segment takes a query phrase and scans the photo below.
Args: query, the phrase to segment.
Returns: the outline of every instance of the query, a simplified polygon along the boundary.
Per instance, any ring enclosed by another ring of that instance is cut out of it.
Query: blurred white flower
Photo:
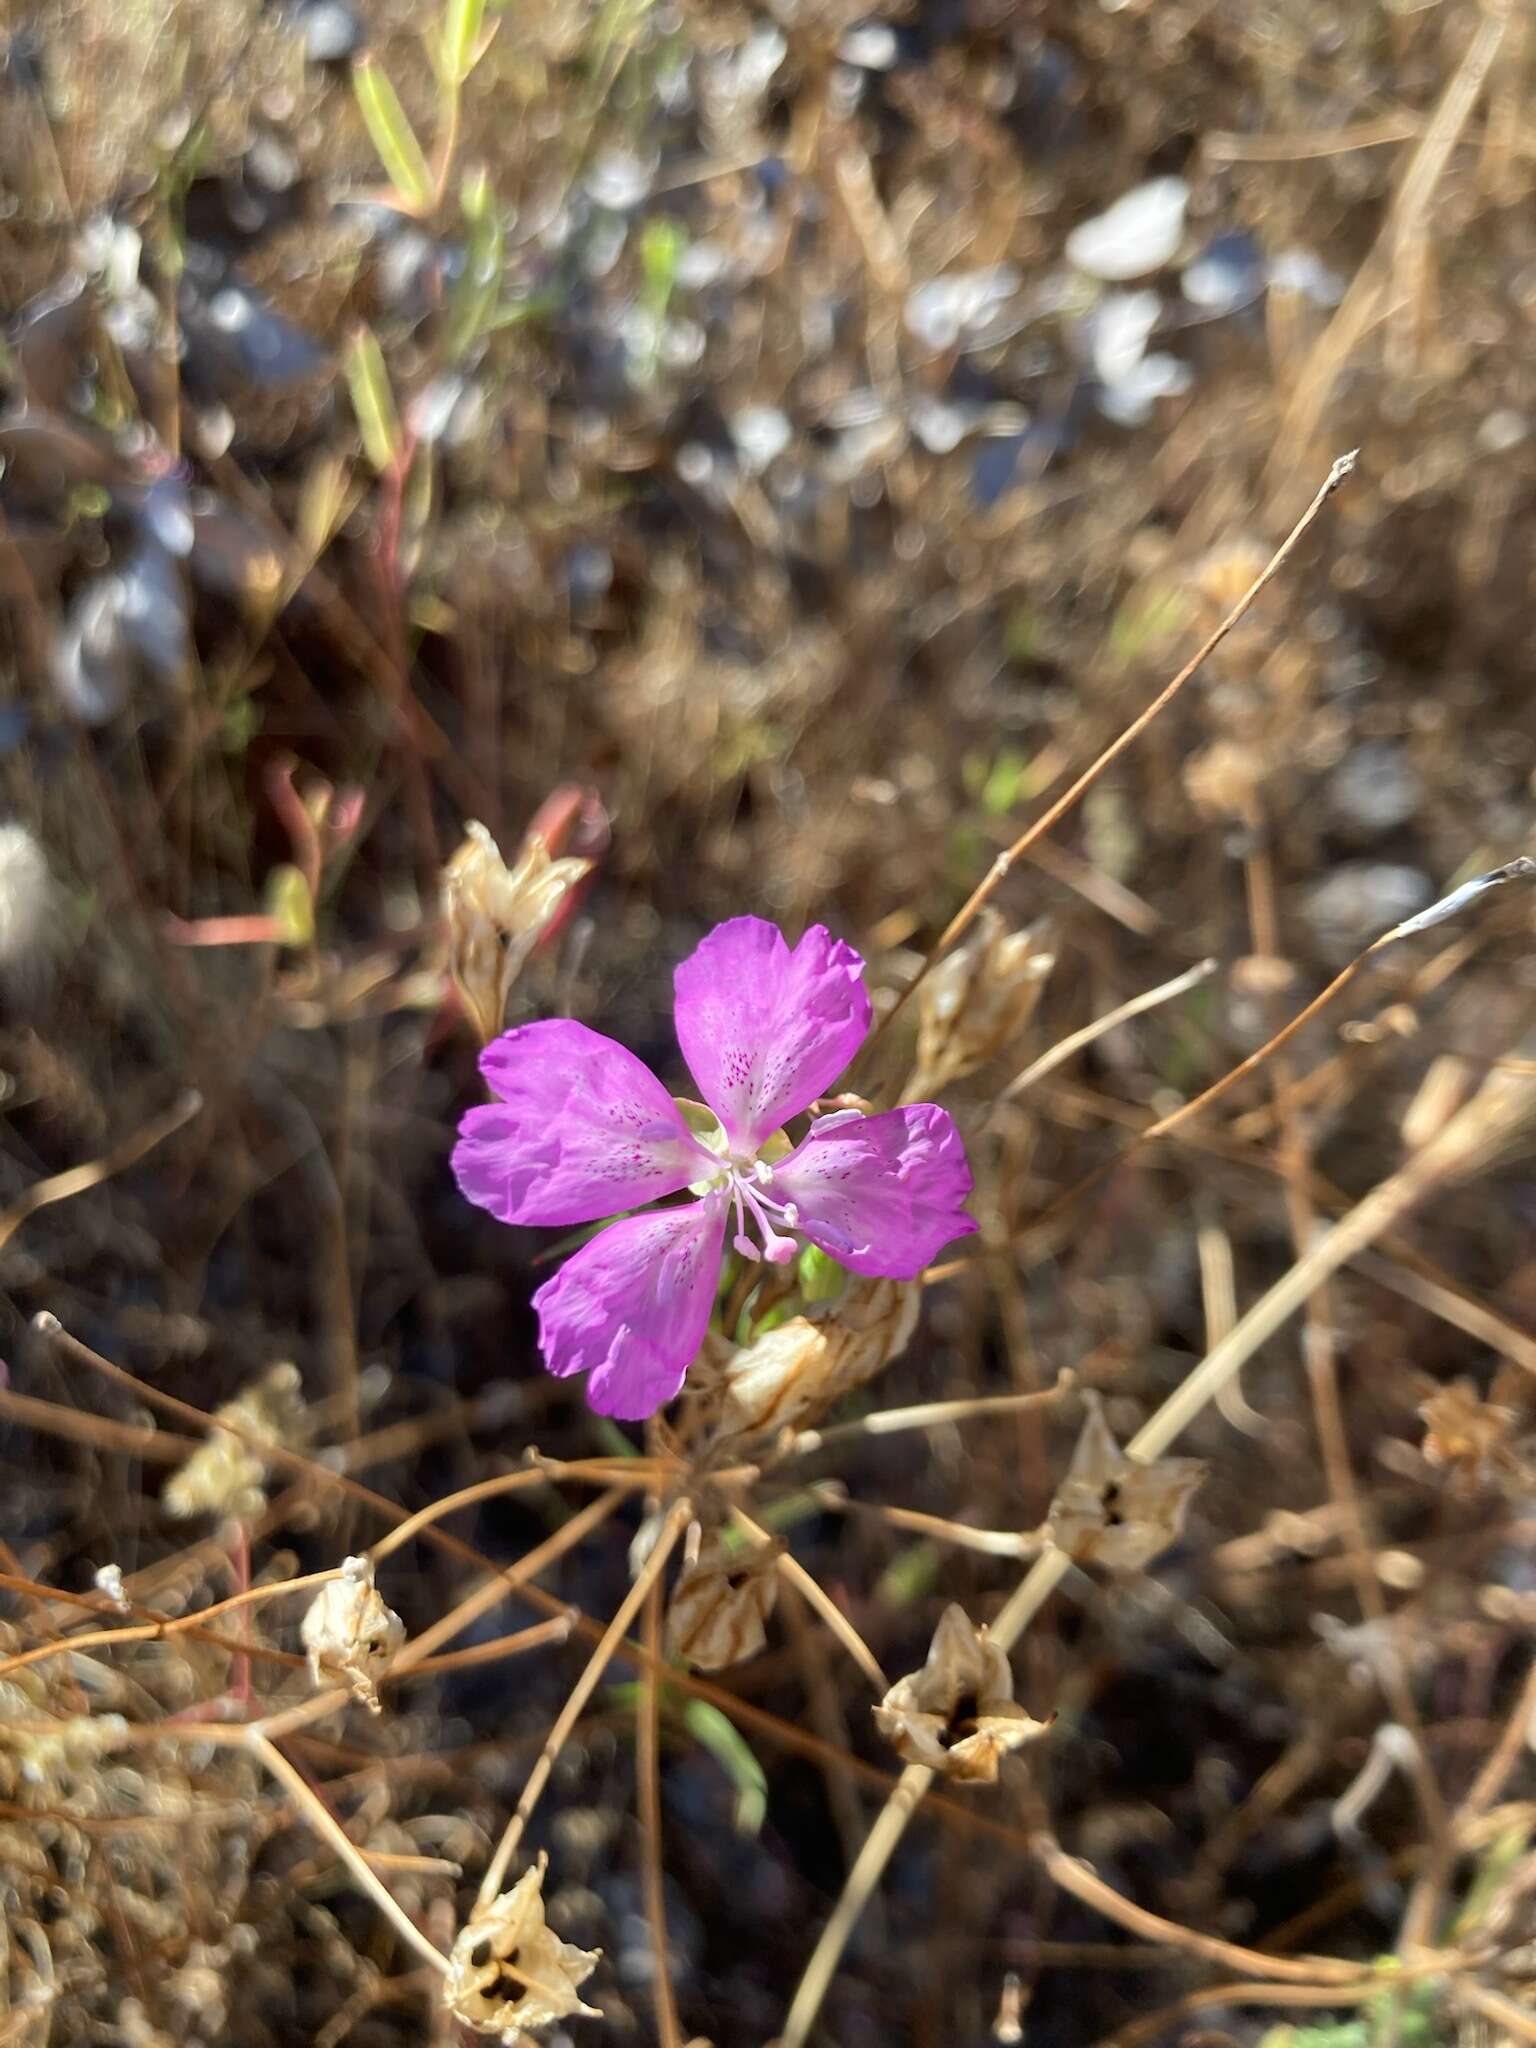
[[[1135,187],[1103,213],[1079,225],[1068,237],[1064,249],[1068,261],[1085,274],[1112,283],[1147,276],[1171,261],[1182,236],[1190,189],[1185,179],[1166,175]]]

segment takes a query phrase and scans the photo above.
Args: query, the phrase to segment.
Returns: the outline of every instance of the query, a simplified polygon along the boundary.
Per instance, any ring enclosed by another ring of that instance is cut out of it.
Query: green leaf
[[[346,380],[369,463],[381,474],[395,467],[404,451],[399,419],[381,349],[371,329],[362,326],[353,337],[344,361]]]
[[[658,319],[665,314],[674,288],[678,269],[688,238],[682,225],[664,214],[648,219],[643,228],[640,241],[640,254],[644,283],[642,302]]]
[[[276,926],[280,943],[294,950],[303,950],[312,945],[315,935],[314,907],[307,881],[298,868],[284,863],[271,870],[264,891],[264,909]]]
[[[705,1700],[689,1699],[683,1710],[683,1721],[690,1734],[714,1756],[733,1783],[736,1793],[735,1821],[739,1832],[756,1836],[761,1828],[767,1812],[767,1780],[761,1765],[739,1731],[721,1711]]]
[[[425,155],[388,76],[373,58],[361,57],[354,62],[352,75],[355,95],[370,136],[392,185],[414,213],[428,212],[436,192]]]
[[[837,1297],[847,1279],[847,1270],[827,1253],[815,1245],[808,1245],[800,1252],[797,1264],[797,1278],[801,1299],[807,1306]]]
[[[486,0],[446,0],[442,25],[442,62],[446,77],[456,85],[462,84],[471,74],[480,53]]]

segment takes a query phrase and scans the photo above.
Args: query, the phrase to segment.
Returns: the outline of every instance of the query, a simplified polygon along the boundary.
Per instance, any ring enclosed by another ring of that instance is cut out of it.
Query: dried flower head
[[[302,1448],[311,1431],[298,1367],[286,1362],[275,1365],[214,1414],[214,1423],[226,1422],[234,1428],[216,1428],[169,1480],[161,1497],[169,1513],[181,1519],[208,1513],[250,1522],[265,1510],[266,1461],[252,1440],[288,1448]]]
[[[376,1590],[372,1559],[354,1555],[343,1562],[340,1576],[324,1585],[305,1613],[300,1633],[307,1652],[312,1682],[318,1687],[329,1681],[345,1684],[355,1699],[377,1715],[381,1710],[375,1683],[405,1640],[405,1626]]]
[[[897,1681],[874,1710],[879,1730],[906,1762],[920,1764],[961,1782],[994,1783],[1002,1756],[1045,1733],[1051,1722],[1034,1720],[1014,1699],[1011,1667],[1003,1649],[991,1641],[986,1628],[972,1626],[959,1604],[951,1604],[941,1617],[923,1668]]]
[[[709,1672],[739,1664],[759,1654],[766,1643],[766,1621],[777,1599],[779,1546],[763,1546],[754,1551],[728,1551],[718,1533],[706,1539],[695,1562],[680,1575],[667,1605],[666,1644],[669,1653]]]
[[[1010,933],[998,911],[987,907],[976,920],[969,935],[941,960],[919,989],[920,1015],[916,1066],[911,1087],[913,1094],[928,1095],[979,1069],[1020,1033],[1032,1015],[1054,963],[1054,954],[1044,948],[1040,934],[1029,930]]]
[[[1127,1457],[1113,1438],[1097,1394],[1084,1394],[1087,1416],[1067,1473],[1052,1500],[1046,1526],[1052,1542],[1079,1564],[1096,1563],[1116,1572],[1142,1570],[1181,1535],[1191,1499],[1209,1469],[1204,1460],[1176,1457],[1145,1463]]]
[[[480,2033],[498,2034],[509,2047],[531,2030],[575,2014],[602,2017],[576,1994],[601,1956],[563,1941],[547,1928],[541,1893],[548,1858],[541,1855],[509,1891],[475,1911],[454,1942],[443,1987],[443,2001],[455,2018]]]
[[[922,1290],[920,1283],[854,1277],[835,1301],[817,1306],[759,1336],[748,1346],[728,1348],[716,1392],[721,1403],[719,1427],[722,1440],[786,1427],[807,1428],[853,1390],[869,1382],[904,1352],[916,1327]]]
[[[535,947],[548,932],[573,889],[592,871],[593,861],[576,857],[554,858],[542,835],[531,831],[524,839],[514,866],[509,869],[488,829],[472,820],[465,827],[466,836],[443,870],[442,901],[449,934],[451,974],[483,1043],[487,1043],[501,1030],[510,991]]]
[[[1509,1441],[1518,1419],[1512,1408],[1481,1399],[1472,1380],[1461,1377],[1419,1405],[1418,1414],[1427,1426],[1422,1448],[1426,1464],[1447,1471],[1452,1488],[1469,1493],[1520,1478],[1523,1464]]]

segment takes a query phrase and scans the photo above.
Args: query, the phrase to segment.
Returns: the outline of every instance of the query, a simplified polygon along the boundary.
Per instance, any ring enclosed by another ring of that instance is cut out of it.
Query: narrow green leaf
[[[314,943],[315,931],[314,906],[304,875],[293,865],[284,864],[276,867],[269,874],[264,892],[264,908],[276,927],[282,944],[296,950],[304,950]]]
[[[397,464],[403,447],[400,425],[387,372],[378,342],[371,330],[364,326],[355,333],[345,359],[345,375],[368,460],[377,472],[385,473]]]
[[[461,85],[472,72],[480,50],[486,0],[446,0],[442,26],[442,48],[443,68],[449,80]]]
[[[707,1701],[691,1698],[684,1707],[683,1720],[690,1734],[715,1757],[734,1785],[736,1793],[735,1823],[740,1832],[755,1835],[760,1830],[767,1813],[767,1782],[762,1766],[738,1730],[721,1711]]]
[[[435,191],[427,160],[391,81],[375,60],[365,57],[355,60],[352,73],[354,90],[364,121],[385,170],[397,192],[414,212],[423,213],[431,207]]]

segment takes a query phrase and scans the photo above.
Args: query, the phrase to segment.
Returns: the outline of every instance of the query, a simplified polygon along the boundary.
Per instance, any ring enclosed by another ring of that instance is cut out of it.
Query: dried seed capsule
[[[308,1655],[312,1682],[318,1687],[328,1682],[345,1684],[356,1700],[377,1715],[381,1710],[375,1682],[405,1640],[405,1626],[376,1590],[372,1560],[359,1556],[346,1558],[339,1577],[323,1586],[305,1614],[300,1633]]]
[[[547,1860],[542,1854],[509,1891],[475,1911],[454,1942],[441,1996],[454,2017],[477,2032],[497,2034],[510,2045],[521,2041],[525,2032],[575,2014],[603,2016],[580,1999],[576,1990],[590,1975],[601,1955],[562,1941],[547,1926],[541,1893]]]
[[[1014,1700],[1012,1671],[1005,1651],[990,1640],[986,1628],[972,1626],[959,1604],[950,1604],[939,1621],[924,1667],[894,1683],[874,1711],[880,1731],[906,1762],[920,1764],[960,1782],[995,1783],[1001,1757],[1044,1734],[1051,1723],[1034,1719]]]

